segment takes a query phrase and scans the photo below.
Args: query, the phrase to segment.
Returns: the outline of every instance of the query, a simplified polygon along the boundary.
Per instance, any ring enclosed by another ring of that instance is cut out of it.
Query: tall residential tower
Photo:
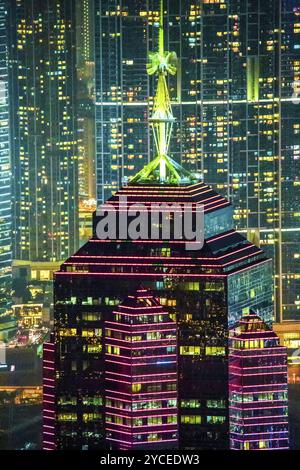
[[[9,2],[10,68],[11,132],[13,176],[13,197],[14,221],[13,254],[16,264],[27,262],[55,262],[63,259],[76,250],[78,243],[77,199],[78,195],[77,156],[76,83],[75,0],[13,0]]]
[[[9,304],[11,287],[11,275],[12,253],[11,241],[12,233],[12,218],[11,195],[11,162],[9,132],[9,109],[8,86],[8,52],[7,29],[7,2],[3,0],[0,3],[0,313],[4,312]]]

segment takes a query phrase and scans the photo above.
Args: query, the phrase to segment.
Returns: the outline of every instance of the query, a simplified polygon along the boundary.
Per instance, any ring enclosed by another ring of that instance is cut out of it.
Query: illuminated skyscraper
[[[180,59],[178,76],[169,80],[172,104],[177,121],[171,143],[171,151],[175,159],[189,169],[201,171],[207,183],[231,201],[234,207],[234,223],[237,229],[266,251],[273,259],[276,289],[276,317],[296,318],[300,300],[300,264],[299,242],[300,232],[299,213],[296,202],[299,198],[299,134],[300,106],[292,97],[294,90],[292,85],[300,79],[299,48],[299,6],[297,0],[268,0],[259,2],[251,0],[203,0],[199,2],[187,0],[170,0],[165,2],[166,36],[167,48],[176,51]],[[96,92],[96,128],[98,201],[104,201],[120,186],[125,177],[133,176],[150,158],[148,136],[144,126],[152,107],[153,81],[145,72],[147,50],[155,47],[159,12],[158,0],[95,0]]]
[[[54,335],[45,348],[44,376],[47,383],[44,402],[44,449],[95,449],[116,447],[134,447],[136,442],[146,447],[169,449],[173,445],[177,428],[174,413],[177,406],[179,449],[225,449],[230,447],[229,379],[228,368],[229,357],[228,344],[229,331],[250,308],[258,312],[264,322],[271,328],[273,317],[273,290],[271,261],[262,251],[233,229],[232,205],[203,182],[199,182],[197,174],[190,173],[169,156],[169,141],[174,120],[167,84],[167,74],[175,74],[178,65],[175,53],[164,51],[162,15],[160,21],[158,51],[149,55],[148,73],[157,76],[157,89],[150,121],[154,135],[156,157],[108,200],[108,211],[121,217],[136,204],[144,205],[142,212],[147,212],[152,204],[176,204],[181,207],[188,203],[194,210],[200,203],[204,211],[204,244],[200,250],[186,250],[186,235],[180,239],[164,237],[161,218],[154,226],[158,229],[158,238],[97,238],[97,228],[105,216],[95,212],[93,222],[93,237],[63,264],[55,276]],[[160,326],[170,324],[175,332],[173,321],[177,323],[178,337],[178,356],[174,354],[175,339],[162,335]],[[154,310],[158,310],[156,333],[146,336]],[[154,358],[154,348],[148,350],[148,341],[153,341],[159,352],[158,363],[149,364]],[[164,369],[171,386],[156,377]],[[178,371],[178,386],[172,375],[176,367]],[[171,208],[168,220],[176,220]],[[165,407],[170,418],[159,412]],[[147,305],[149,316],[141,310]],[[133,404],[126,409],[126,400]],[[178,388],[176,404],[175,397],[176,384]],[[141,323],[146,328],[141,333]],[[128,216],[127,230],[131,221]],[[171,397],[168,403],[167,391]],[[133,419],[135,412],[139,418]]]
[[[289,449],[287,366],[287,352],[285,347],[280,346],[278,336],[261,319],[256,313],[252,311],[242,317],[231,332],[229,340],[229,405],[230,427],[230,448],[235,450]]]
[[[111,316],[105,319],[105,394],[106,398],[105,407],[105,425],[107,440],[112,448],[120,450],[157,449],[176,448],[178,444],[177,387],[177,329],[176,322],[170,318],[168,311],[145,289],[139,288],[133,295],[129,295],[114,311]]]
[[[4,312],[9,303],[11,286],[11,267],[12,261],[11,238],[12,211],[11,206],[11,166],[10,153],[9,130],[9,110],[8,87],[8,59],[7,36],[7,2],[2,0],[0,3],[0,313]]]
[[[92,230],[91,217],[96,205],[95,155],[95,74],[94,43],[95,39],[94,34],[94,26],[95,22],[94,13],[94,0],[76,1],[76,37],[77,59],[77,111],[78,133],[78,167],[79,189],[79,225],[80,243],[85,242],[91,235]]]
[[[10,19],[9,26],[10,42],[10,72],[11,130],[13,177],[14,234],[13,239],[13,255],[16,262],[54,262],[65,258],[78,247],[78,211],[77,207],[78,189],[77,153],[76,84],[75,0],[13,0],[9,2]]]

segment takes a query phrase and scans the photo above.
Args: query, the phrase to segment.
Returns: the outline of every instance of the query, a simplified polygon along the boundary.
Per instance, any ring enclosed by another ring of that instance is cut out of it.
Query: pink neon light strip
[[[167,372],[169,373],[163,372],[157,372],[159,373],[150,374],[146,373],[142,376],[147,377],[152,376],[157,377],[161,375],[164,376],[168,375],[172,375],[177,376],[177,373],[175,372]],[[106,374],[108,374],[120,376],[125,377],[123,376],[135,378],[136,377],[140,377],[141,375],[131,375],[115,372],[110,371],[106,371]]]
[[[166,257],[164,267],[181,268],[183,267],[188,268],[199,268],[197,267],[205,268],[209,268],[213,267],[218,268],[228,266],[228,265],[237,263],[245,259],[249,259],[251,255],[252,256],[256,256],[263,251],[262,250],[258,250],[253,253],[249,255],[241,256],[225,263],[215,263],[205,264],[201,263],[201,265],[195,264],[174,263],[168,262],[171,260]],[[161,266],[156,266],[156,262],[154,258],[151,264],[146,262],[142,263],[122,262],[113,262],[113,266],[132,267],[130,266],[149,267],[159,267]],[[104,262],[77,262],[71,261],[69,262],[64,262],[64,265],[79,266],[112,266],[112,262],[108,263]],[[227,255],[228,256],[233,256],[234,252]],[[254,248],[250,246],[249,248]]]
[[[176,337],[172,338],[161,338],[157,339],[132,341],[133,340],[123,340],[118,338],[112,337],[110,337],[111,340],[119,343],[132,344],[140,344],[141,346],[139,349],[143,348],[145,343],[148,344],[159,342],[167,343],[168,344],[163,344],[162,347],[168,347],[169,342],[175,341],[175,346],[176,344]],[[125,346],[120,345],[120,347],[125,348]],[[111,332],[116,330],[113,330],[110,328]],[[174,330],[174,334],[176,334],[176,330]]]
[[[146,431],[128,432],[123,430],[107,428],[108,431],[112,432],[123,433],[121,434],[131,435],[148,434],[150,430]],[[172,433],[177,432],[177,428],[174,429],[162,430],[159,429],[158,432],[161,433]],[[109,423],[110,425],[113,423]],[[152,426],[151,427],[152,429]]]
[[[130,397],[134,395],[138,396],[137,397],[149,395],[158,395],[173,394],[176,398],[177,396],[177,395],[176,391],[167,391],[149,392],[145,392],[133,394],[133,393],[122,392],[115,390],[109,390],[109,389],[105,391],[108,392],[115,394],[118,394],[125,395]],[[172,398],[166,397],[167,401],[168,400]],[[115,399],[117,398],[115,397],[109,397]],[[145,400],[140,400],[143,401]]]
[[[110,357],[114,357],[117,356],[117,358],[130,359],[135,361],[136,360],[148,358],[150,359],[157,358],[161,359],[162,358],[166,358],[177,357],[177,355],[175,354],[171,354],[153,355],[146,356],[138,357],[140,356],[132,357],[124,356],[120,354],[116,355],[112,354],[106,352],[105,355]]]
[[[136,329],[135,330],[139,327],[145,328],[145,326],[149,327],[148,329],[140,330],[136,331],[139,333],[146,333],[155,331],[156,332],[158,327],[159,328],[159,332],[163,331],[170,332],[176,331],[176,324],[174,321],[170,322],[166,322],[152,323],[147,325],[143,324],[122,324],[120,325],[120,322],[117,322],[106,320],[104,325],[108,328],[113,330],[113,331],[128,333],[133,334],[132,329]],[[121,326],[126,329],[125,330],[120,328],[118,329],[114,329],[114,330],[109,326],[106,326],[107,325],[113,325]],[[172,326],[171,327],[167,329],[162,329],[159,327],[164,327],[168,325]]]
[[[154,377],[153,380],[145,381],[139,381],[139,383],[144,384],[152,384],[157,382],[158,379],[160,383],[166,383],[170,382],[177,383],[177,380],[171,379],[169,379],[163,380],[158,377],[157,376],[156,381]],[[107,377],[107,381],[111,381],[120,383],[120,379],[115,379]],[[121,383],[128,384],[128,385],[132,384],[132,381],[128,381],[122,380]]]
[[[121,440],[109,437],[107,437],[107,440],[112,441],[118,442],[124,444],[128,444],[134,446],[138,446],[142,444],[148,444],[152,446],[152,445],[156,443],[160,444],[163,442],[174,442],[178,440],[179,439],[166,439],[162,437],[162,438],[156,441],[147,441],[129,442],[122,439],[123,440]]]
[[[93,259],[97,258],[114,260],[117,259],[129,259],[127,260],[140,259],[149,260],[155,262],[158,260],[164,261],[169,260],[191,260],[191,259],[199,261],[217,261],[243,251],[248,250],[253,248],[253,245],[248,245],[244,247],[230,252],[217,257],[184,257],[166,256],[162,257],[156,256],[122,256],[118,255],[116,256],[112,255],[108,256],[104,255],[72,255],[71,258],[81,258],[86,259],[90,258]],[[261,252],[263,250],[258,250],[260,251],[254,254]],[[73,264],[72,262],[67,264]],[[89,264],[91,263],[86,263]]]
[[[118,340],[114,338],[110,338],[111,341],[107,341],[107,346],[119,347],[122,349],[136,351],[136,350],[157,349],[166,349],[170,347],[175,347],[177,343],[173,340],[169,340],[168,344],[154,345],[147,346],[143,345],[143,347],[132,347],[121,345],[115,344],[118,343]],[[151,355],[147,357],[155,357]],[[134,359],[134,358],[135,357],[131,358]],[[123,357],[125,356],[120,356]]]
[[[145,415],[139,415],[138,418],[142,419],[146,419],[150,417],[153,418],[175,416],[174,412],[175,412],[176,408],[172,408],[170,413],[154,414],[149,415],[149,412]],[[124,410],[124,413],[118,413],[106,412],[107,415],[112,416],[116,416],[118,417],[130,419],[132,412],[129,410]],[[164,423],[160,424],[154,424],[150,427],[155,426],[170,425],[174,425],[174,423]],[[111,423],[109,424],[120,425],[126,427],[131,427],[131,425],[124,425],[120,423]],[[141,425],[143,426],[139,426],[139,427],[143,427],[147,425]],[[143,411],[145,410],[141,410],[139,411]]]
[[[81,276],[85,275],[94,276],[128,276],[151,277],[159,277],[157,276],[166,277],[184,277],[205,278],[225,278],[229,276],[226,274],[198,274],[166,273],[159,272],[155,273],[140,273],[122,272],[118,273],[112,272],[73,272],[57,271],[54,275],[68,275]],[[245,268],[248,269],[250,268]]]

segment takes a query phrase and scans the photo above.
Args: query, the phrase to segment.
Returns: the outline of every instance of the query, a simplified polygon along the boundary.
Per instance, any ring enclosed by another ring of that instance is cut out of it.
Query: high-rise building
[[[285,346],[280,346],[278,337],[255,312],[251,311],[242,317],[230,333],[229,344],[229,405],[230,427],[230,448],[234,450],[258,450],[289,449],[287,369],[287,352]]]
[[[145,289],[139,288],[133,295],[129,295],[104,322],[105,334],[105,427],[107,440],[112,448],[120,450],[155,449],[176,448],[178,444],[177,403],[177,329],[176,322],[170,318],[168,311]]]
[[[58,262],[78,248],[78,203],[76,90],[75,0],[13,0],[8,2],[10,15],[9,27],[10,45],[9,49],[10,69],[11,133],[13,176],[13,214],[14,218],[13,253],[15,264],[27,262]]]
[[[94,43],[95,39],[94,34],[94,26],[95,22],[94,13],[94,0],[84,0],[76,2],[76,37],[77,59],[77,111],[78,133],[78,163],[79,193],[79,227],[80,243],[85,242],[91,235],[92,231],[91,216],[96,207],[95,153],[95,74]]]
[[[259,2],[251,0],[203,0],[199,2],[186,0],[169,0],[165,2],[166,34],[167,48],[176,51],[180,59],[177,78],[169,80],[172,103],[177,121],[171,143],[171,150],[175,159],[189,169],[201,171],[207,183],[234,203],[234,226],[273,258],[274,278],[276,289],[276,315],[278,320],[297,318],[299,309],[300,257],[298,249],[300,230],[297,202],[299,198],[299,129],[300,107],[297,93],[300,89],[299,38],[299,6],[297,0],[268,0]],[[159,0],[95,0],[96,114],[96,141],[98,201],[103,202],[118,188],[123,180],[135,174],[150,158],[148,135],[144,127],[152,105],[153,81],[145,72],[147,49],[154,49],[159,18]]]
[[[228,368],[228,332],[250,308],[258,312],[263,321],[270,327],[273,320],[273,289],[271,260],[266,257],[263,251],[234,230],[232,205],[227,200],[198,179],[198,175],[188,172],[168,155],[172,128],[175,123],[167,83],[167,74],[175,75],[178,63],[175,53],[164,51],[163,15],[161,10],[159,20],[159,35],[158,52],[150,54],[147,72],[158,76],[154,105],[150,120],[154,137],[156,157],[109,199],[102,214],[95,213],[93,223],[93,237],[63,264],[55,276],[54,334],[46,350],[45,375],[51,390],[45,389],[45,424],[48,428],[44,444],[45,449],[79,449],[112,448],[112,442],[119,442],[121,430],[125,437],[122,445],[133,445],[134,440],[153,447],[161,445],[167,450],[174,441],[165,442],[161,432],[153,432],[153,425],[169,425],[175,428],[176,423],[145,421],[164,407],[167,389],[165,383],[157,380],[157,364],[153,364],[151,381],[148,361],[154,359],[153,351],[145,354],[148,336],[138,350],[141,355],[138,360],[145,361],[145,370],[135,372],[128,364],[130,349],[132,361],[135,361],[133,342],[144,341],[138,333],[141,321],[147,331],[150,316],[139,313],[138,302],[141,282],[149,298],[149,313],[153,314],[153,307],[167,311],[169,318],[178,324],[178,353],[177,357],[178,383],[177,403],[173,402],[175,380],[170,378],[172,402],[166,405],[178,408],[178,444],[180,449],[222,449],[230,447],[229,379]],[[204,212],[204,245],[193,250],[186,249],[187,233],[179,237],[165,236],[163,221],[168,219],[175,232],[176,213],[187,204],[192,214],[200,204]],[[162,343],[165,338],[159,335],[153,337],[166,359],[158,358],[161,368],[165,362],[167,377],[174,354],[175,343],[163,348]],[[99,237],[99,227],[104,227],[108,215],[118,216],[118,234],[111,237]],[[123,401],[116,396],[126,397],[129,392],[134,405],[138,403],[144,413],[142,418],[132,422],[133,406],[126,415]],[[149,225],[156,230],[156,237],[149,237],[146,229],[153,205],[164,203],[161,216]],[[141,236],[129,236],[133,207],[145,215],[135,229]],[[126,374],[128,383],[122,390],[122,379],[113,386],[112,373]],[[158,397],[148,402],[145,397],[156,392]],[[161,313],[157,320],[164,323],[166,315]],[[120,231],[125,229],[127,234],[121,236]],[[143,381],[143,372],[148,378]],[[130,334],[127,324],[131,325]]]
[[[10,150],[9,127],[9,109],[8,86],[8,52],[7,29],[7,2],[3,0],[0,3],[0,313],[3,313],[9,305],[11,286],[11,275],[12,253],[11,243],[12,229],[11,187],[11,161]]]

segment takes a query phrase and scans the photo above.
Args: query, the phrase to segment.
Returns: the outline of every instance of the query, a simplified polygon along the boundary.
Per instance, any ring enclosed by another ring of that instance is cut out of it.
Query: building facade
[[[175,159],[189,169],[202,172],[206,182],[232,202],[234,207],[234,221],[236,228],[257,244],[273,259],[277,318],[296,319],[299,306],[299,215],[297,204],[299,197],[298,170],[300,136],[299,127],[300,107],[297,93],[299,89],[299,6],[296,0],[269,0],[260,2],[249,0],[204,0],[200,2],[170,0],[165,2],[165,21],[167,49],[175,50],[180,58],[178,76],[169,80],[171,97],[177,122],[171,142],[171,150]],[[152,78],[147,76],[145,67],[147,52],[155,48],[159,15],[159,0],[130,1],[110,0],[95,0],[96,122],[97,185],[98,201],[103,202],[129,177],[133,175],[152,158],[145,124],[152,106],[154,91]]]
[[[168,311],[144,288],[139,288],[134,294],[127,297],[105,321],[105,427],[107,440],[111,448],[119,450],[157,449],[178,448],[177,384],[178,380],[177,369],[177,329],[176,322],[170,318]]]
[[[196,252],[187,252],[183,242],[128,240],[99,240],[96,235],[97,216],[94,221],[95,235],[75,254],[64,263],[55,277],[55,323],[53,345],[54,350],[55,392],[53,402],[55,421],[55,447],[60,448],[107,448],[105,431],[106,411],[105,406],[105,356],[103,345],[106,340],[105,321],[128,295],[139,287],[140,282],[155,296],[177,322],[179,331],[178,342],[179,353],[178,360],[179,378],[178,393],[179,448],[185,449],[212,448],[229,448],[228,369],[228,325],[233,326],[240,317],[240,312],[252,307],[257,310],[267,323],[271,325],[273,316],[271,262],[264,255],[262,251],[232,229],[231,205],[201,182],[191,186],[149,185],[130,185],[122,189],[129,202],[149,203],[163,201],[168,203],[185,201],[189,197],[207,202],[205,212],[207,232],[203,248]],[[118,198],[118,192],[109,202],[113,204]],[[114,355],[117,362],[120,352],[116,348]]]
[[[91,235],[92,229],[91,216],[96,207],[96,190],[95,167],[95,57],[95,42],[94,27],[95,23],[94,0],[76,1],[76,38],[77,60],[77,112],[78,134],[78,180],[79,202],[79,229],[80,243],[85,242]]]
[[[63,0],[36,1],[30,0],[11,0],[9,4],[9,42],[11,133],[13,176],[13,252],[14,260],[22,262],[55,262],[63,259],[78,248],[78,183],[77,158],[76,83],[75,1]]]
[[[9,126],[9,108],[8,85],[8,49],[7,26],[7,1],[1,1],[0,4],[0,313],[4,313],[9,306],[11,293],[11,276],[12,254],[12,248],[11,244],[12,230],[11,183],[11,160],[10,149]]]
[[[285,347],[280,345],[278,336],[262,320],[255,312],[251,311],[242,317],[231,332],[229,340],[229,377],[230,431],[230,448],[234,450],[256,450],[289,449],[288,409],[287,362],[287,352]]]
[[[227,199],[199,180],[199,174],[189,172],[168,155],[175,122],[167,83],[169,75],[175,78],[178,65],[176,53],[164,50],[163,6],[160,1],[158,50],[148,55],[147,74],[157,76],[157,87],[150,121],[155,145],[155,157],[125,185],[107,200],[107,204],[93,215],[93,237],[63,264],[55,276],[54,333],[47,352],[51,351],[52,390],[50,403],[46,396],[47,424],[51,413],[51,440],[46,437],[45,448],[69,449],[132,448],[136,445],[147,448],[173,448],[177,441],[180,449],[230,449],[231,416],[229,402],[230,383],[228,338],[230,330],[250,308],[256,310],[270,329],[273,321],[273,287],[271,262],[260,248],[234,230],[233,207]],[[162,336],[160,326],[170,324],[172,319],[173,338]],[[202,240],[191,238],[186,231],[185,218],[190,221],[190,228],[196,234],[202,233]],[[151,319],[157,323],[156,332],[147,337]],[[174,339],[175,322],[178,330],[178,355]],[[159,400],[146,401],[146,396],[158,393]],[[172,395],[171,403],[163,406],[168,391]],[[166,381],[156,379],[165,367]],[[175,400],[176,382],[173,374],[177,368],[178,392]],[[197,217],[199,208],[202,215],[200,226]],[[147,345],[150,340],[155,342],[155,347]],[[167,407],[169,412],[157,413]]]

